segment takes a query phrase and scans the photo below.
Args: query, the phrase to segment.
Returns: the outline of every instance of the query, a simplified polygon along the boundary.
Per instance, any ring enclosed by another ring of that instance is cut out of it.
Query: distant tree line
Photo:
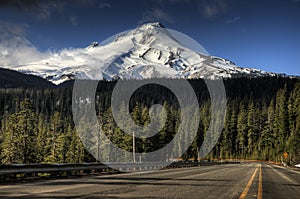
[[[277,161],[285,161],[290,164],[298,163],[300,159],[300,80],[296,79],[275,78],[244,78],[224,80],[227,96],[227,104],[225,125],[218,142],[206,159],[251,159]],[[96,160],[84,147],[76,131],[72,118],[72,85],[64,88],[46,88],[42,89],[14,88],[0,89],[0,163],[35,163],[92,162]],[[167,112],[167,120],[161,131],[156,135],[149,138],[136,138],[136,152],[149,152],[161,148],[172,140],[180,124],[180,109],[177,99],[169,89],[156,85],[146,85],[136,91],[132,97],[129,105],[132,118],[140,126],[148,125],[150,121],[149,110],[152,104],[161,103]],[[115,144],[128,151],[133,151],[132,144],[132,137],[121,130],[115,123],[110,106],[111,95],[116,82],[99,81],[96,97],[96,104],[97,114],[101,128],[111,140]],[[197,159],[198,152],[210,123],[210,104],[209,93],[203,80],[189,80],[198,98],[200,106],[200,122],[196,138],[187,151],[182,155],[183,159]],[[107,154],[111,151],[108,147],[102,146],[100,153]],[[289,154],[287,158],[283,156],[285,152]]]

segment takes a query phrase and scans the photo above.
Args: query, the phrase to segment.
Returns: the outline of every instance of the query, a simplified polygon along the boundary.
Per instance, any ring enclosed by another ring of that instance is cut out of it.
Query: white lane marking
[[[296,182],[285,175],[274,168],[272,166],[268,165],[267,166],[269,167],[275,172],[283,178],[287,180],[288,181],[293,184],[297,184],[297,182]]]
[[[294,171],[296,170],[286,168],[281,166],[276,165],[272,165],[275,167],[287,170],[288,171],[290,171],[295,173],[300,174],[300,171]]]

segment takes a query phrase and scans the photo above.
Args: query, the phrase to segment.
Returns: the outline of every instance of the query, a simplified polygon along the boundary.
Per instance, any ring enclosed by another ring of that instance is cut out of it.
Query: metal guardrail
[[[57,174],[60,172],[71,172],[73,171],[79,173],[87,173],[106,172],[110,172],[118,170],[126,172],[127,171],[139,171],[156,169],[169,168],[190,167],[201,166],[216,165],[227,164],[223,162],[175,162],[171,163],[153,162],[143,162],[141,163],[112,163],[108,164],[96,163],[86,163],[74,164],[70,163],[56,164],[6,164],[0,165],[0,176],[22,174],[32,174],[34,175],[40,173],[44,173]]]
[[[63,171],[71,171],[106,170],[115,170],[110,167],[112,167],[123,171],[136,170],[158,169],[168,165],[167,163],[153,162],[146,162],[142,163],[111,163],[106,165],[101,163],[90,163],[70,164],[66,163],[62,164],[10,164],[0,165],[0,175],[12,174],[21,173],[49,173]],[[171,164],[171,167],[188,166],[194,166],[190,163],[181,163],[179,164]]]

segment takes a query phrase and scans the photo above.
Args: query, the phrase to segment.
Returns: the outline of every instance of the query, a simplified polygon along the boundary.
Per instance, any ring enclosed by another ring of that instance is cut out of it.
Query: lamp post
[[[135,151],[135,133],[133,130],[133,140],[132,144],[133,148],[133,162],[135,163],[136,162]]]

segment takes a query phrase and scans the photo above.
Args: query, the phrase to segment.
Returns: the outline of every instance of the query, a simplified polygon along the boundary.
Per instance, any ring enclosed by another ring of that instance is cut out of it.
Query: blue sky
[[[145,22],[159,21],[166,27],[184,33],[197,41],[212,55],[223,57],[231,60],[240,66],[256,68],[273,72],[300,75],[300,64],[298,60],[300,52],[300,0],[167,0],[142,0],[138,1],[110,0],[81,0],[77,1],[65,0],[44,1],[34,0],[21,1],[17,0],[1,0],[0,5],[0,50],[6,48],[17,48],[28,45],[38,53],[49,51],[58,51],[65,48],[85,47],[93,41],[102,41],[115,34],[135,27]]]

